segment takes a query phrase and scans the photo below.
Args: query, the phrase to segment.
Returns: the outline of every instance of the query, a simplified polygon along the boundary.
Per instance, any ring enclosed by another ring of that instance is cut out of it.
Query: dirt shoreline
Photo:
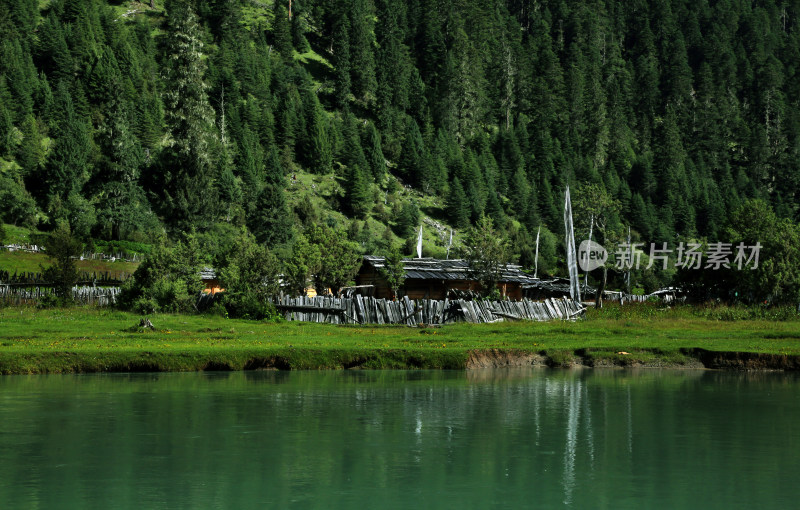
[[[641,368],[700,369],[749,371],[800,371],[800,355],[710,351],[698,348],[682,349],[677,351],[639,350],[628,352],[603,351],[590,349],[536,351],[524,349],[494,348],[444,352],[395,349],[385,350],[360,349],[324,350],[290,348],[268,353],[238,353],[225,350],[213,353],[191,354],[181,351],[108,352],[99,355],[95,352],[58,352],[32,355],[0,356],[0,375],[34,374],[217,371],[280,370],[322,370],[397,369],[401,370],[442,369],[474,371],[484,369],[523,367],[584,368]]]
[[[769,371],[791,371],[800,370],[800,356],[759,353],[735,352],[717,352],[699,349],[682,349],[677,360],[672,356],[661,358],[657,354],[643,359],[636,353],[619,352],[610,357],[596,356],[582,350],[553,357],[546,354],[516,350],[490,349],[470,351],[465,368],[469,370],[492,368],[535,366],[544,366],[566,368],[660,368],[693,369],[735,370],[744,371],[760,370]]]

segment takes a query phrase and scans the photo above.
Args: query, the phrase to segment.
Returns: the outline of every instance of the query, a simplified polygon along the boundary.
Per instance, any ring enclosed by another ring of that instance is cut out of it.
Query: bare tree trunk
[[[289,0],[288,11],[288,19],[291,20],[292,16],[292,0]]]
[[[603,267],[603,277],[601,286],[598,290],[596,294],[595,305],[596,309],[602,309],[603,305],[603,294],[605,290],[606,286],[607,276],[607,267]]]
[[[150,0],[150,7],[151,9],[155,9],[155,0]]]

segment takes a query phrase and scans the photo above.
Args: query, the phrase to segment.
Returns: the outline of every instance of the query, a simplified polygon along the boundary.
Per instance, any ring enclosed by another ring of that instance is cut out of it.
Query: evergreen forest
[[[539,274],[564,274],[564,190],[571,187],[577,234],[582,240],[593,227],[595,239],[608,243],[630,234],[643,243],[758,241],[784,247],[800,239],[800,2],[794,0],[229,0],[0,0],[0,222],[48,232],[66,229],[83,243],[120,242],[181,247],[182,258],[221,266],[237,252],[297,277],[300,291],[317,252],[339,232],[355,253],[413,253],[417,229],[424,219],[426,255],[444,257],[452,228],[457,238],[484,218],[508,244],[507,260],[534,269],[536,238],[540,237]],[[768,289],[775,296],[791,285],[794,300],[800,285],[796,244],[778,283]],[[657,268],[634,276],[648,291],[681,279],[680,273]]]

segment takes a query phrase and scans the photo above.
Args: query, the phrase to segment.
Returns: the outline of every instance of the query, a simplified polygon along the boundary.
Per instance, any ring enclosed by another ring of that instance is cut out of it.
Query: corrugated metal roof
[[[468,261],[461,259],[453,259],[447,260],[428,258],[403,259],[407,279],[467,280],[471,278]],[[508,264],[501,272],[500,282],[525,284],[537,282],[537,280],[523,272],[520,265]],[[365,255],[363,260],[376,269],[385,268],[385,258],[373,255]]]

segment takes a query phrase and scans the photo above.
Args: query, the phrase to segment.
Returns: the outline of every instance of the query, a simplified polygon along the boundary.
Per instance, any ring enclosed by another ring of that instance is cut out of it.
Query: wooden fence
[[[340,324],[443,324],[459,322],[482,323],[506,320],[531,320],[538,321],[575,319],[583,314],[585,308],[579,303],[566,298],[551,298],[540,302],[527,300],[518,301],[440,300],[411,300],[405,297],[396,301],[357,295],[351,298],[317,297],[284,297],[276,301],[276,306],[287,320]]]
[[[54,294],[54,287],[42,286],[17,286],[0,284],[0,301],[13,305],[36,305],[42,298]],[[72,288],[72,295],[74,300],[79,303],[83,304],[99,306],[108,306],[114,304],[121,289],[118,287],[107,287],[77,286]]]
[[[45,287],[52,286],[52,282],[45,279],[42,273],[29,272],[13,273],[6,271],[0,270],[0,285],[8,285],[14,287]],[[130,274],[125,272],[113,273],[107,271],[105,272],[79,272],[77,286],[119,286],[123,284],[126,279],[130,277]]]

